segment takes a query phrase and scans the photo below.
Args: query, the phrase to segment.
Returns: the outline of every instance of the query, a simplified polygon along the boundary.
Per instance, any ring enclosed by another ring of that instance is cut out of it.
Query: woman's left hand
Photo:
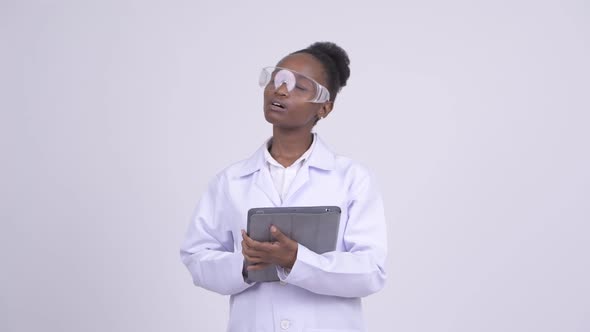
[[[243,229],[242,232],[242,252],[246,260],[254,265],[249,265],[246,269],[251,271],[264,269],[270,264],[275,264],[284,268],[292,268],[296,260],[297,254],[298,243],[281,232],[274,224],[271,228],[271,234],[277,240],[274,242],[261,242],[251,239]]]

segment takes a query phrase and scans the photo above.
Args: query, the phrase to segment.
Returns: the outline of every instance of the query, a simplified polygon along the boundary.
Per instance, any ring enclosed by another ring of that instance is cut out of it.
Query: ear
[[[333,107],[333,102],[331,101],[327,101],[329,102],[324,103],[322,107],[318,110],[318,114],[317,114],[319,119],[327,117],[330,112],[332,111]]]

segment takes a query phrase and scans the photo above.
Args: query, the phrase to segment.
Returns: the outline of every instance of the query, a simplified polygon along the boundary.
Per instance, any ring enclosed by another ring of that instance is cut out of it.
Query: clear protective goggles
[[[259,82],[261,87],[279,89],[283,84],[291,96],[308,102],[317,103],[323,103],[329,101],[330,97],[330,94],[327,88],[318,83],[314,80],[304,75],[286,68],[278,67],[264,67],[260,75]]]

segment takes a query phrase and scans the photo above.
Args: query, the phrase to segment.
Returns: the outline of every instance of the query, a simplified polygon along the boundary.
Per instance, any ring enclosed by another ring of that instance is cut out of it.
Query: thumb
[[[270,230],[273,237],[279,242],[285,242],[285,240],[288,240],[288,237],[279,230],[276,226],[272,225],[271,226]]]

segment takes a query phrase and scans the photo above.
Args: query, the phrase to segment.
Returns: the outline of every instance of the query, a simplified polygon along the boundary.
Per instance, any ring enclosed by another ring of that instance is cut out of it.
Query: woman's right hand
[[[251,239],[242,229],[242,252],[246,261],[250,264],[247,268],[248,271],[261,270],[272,264],[275,264],[284,268],[292,268],[297,257],[298,243],[284,234],[275,226],[271,226],[271,233],[277,241],[273,242],[261,242]]]

